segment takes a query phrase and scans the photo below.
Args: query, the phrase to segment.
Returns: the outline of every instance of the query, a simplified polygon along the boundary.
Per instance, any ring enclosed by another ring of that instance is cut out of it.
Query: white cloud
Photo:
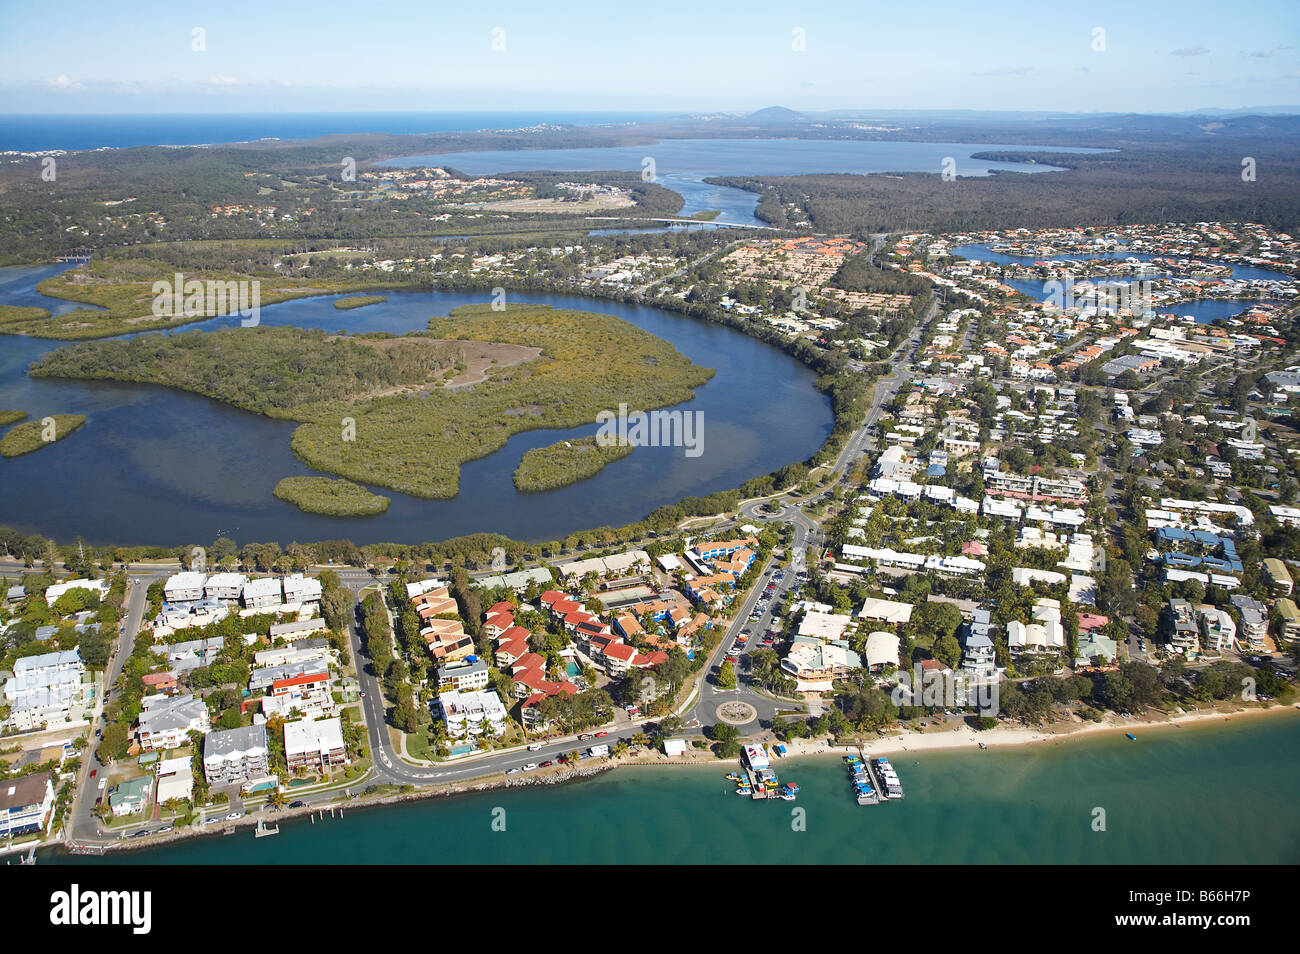
[[[1209,48],[1202,45],[1195,45],[1177,48],[1170,53],[1176,56],[1198,56],[1206,54],[1210,52]]]

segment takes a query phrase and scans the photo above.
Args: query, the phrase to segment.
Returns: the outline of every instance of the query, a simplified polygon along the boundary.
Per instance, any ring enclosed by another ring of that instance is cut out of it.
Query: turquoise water
[[[1300,779],[1300,716],[1282,713],[1271,718],[1193,728],[1139,731],[1136,743],[1117,733],[1081,740],[1000,750],[897,754],[892,759],[907,794],[905,800],[861,808],[854,802],[839,758],[818,757],[776,762],[779,775],[802,786],[797,802],[755,802],[735,796],[724,776],[734,765],[620,769],[574,785],[496,792],[349,811],[344,819],[281,822],[279,836],[257,840],[247,831],[115,856],[120,863],[245,864],[483,863],[554,864],[596,863],[1051,864],[1181,864],[1292,863],[1300,862],[1300,816],[1293,797]],[[792,808],[804,810],[805,830],[795,830]],[[1092,830],[1098,808],[1105,810],[1105,831]],[[506,831],[493,831],[493,820],[503,816]]]

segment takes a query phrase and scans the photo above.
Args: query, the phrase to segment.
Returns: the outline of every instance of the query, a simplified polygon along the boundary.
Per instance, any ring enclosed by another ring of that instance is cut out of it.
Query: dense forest
[[[167,335],[152,335],[71,346],[52,352],[30,370],[33,377],[90,378],[158,384],[195,392],[250,411],[273,415],[303,405],[334,400],[347,400],[396,388],[442,384],[442,376],[455,366],[457,345],[418,335],[399,338],[385,335],[338,337],[319,330],[263,326]]]
[[[710,180],[762,194],[759,212],[774,225],[785,226],[788,208],[805,215],[815,231],[865,236],[875,232],[929,232],[1062,226],[1118,226],[1136,223],[1211,220],[1260,222],[1290,232],[1300,225],[1300,139],[1293,135],[1265,140],[1225,139],[1125,145],[1117,152],[1085,155],[1042,152],[980,153],[979,158],[1037,162],[1065,168],[1063,172],[1024,173],[998,172],[986,177],[961,177],[945,182],[937,172],[878,175],[827,174],[777,177],[728,177]],[[1255,181],[1242,180],[1244,157],[1255,159]]]

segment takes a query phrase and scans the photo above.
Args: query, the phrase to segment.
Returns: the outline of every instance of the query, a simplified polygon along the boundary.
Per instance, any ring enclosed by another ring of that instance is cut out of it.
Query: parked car
[[[610,734],[606,731],[599,731],[594,734],[594,738],[601,738],[606,737]]]
[[[234,821],[239,819],[243,817],[244,813],[241,811],[232,811],[225,816],[226,820],[230,821]]]
[[[514,775],[519,773],[524,770],[520,767],[512,767],[506,771],[505,775]]]
[[[527,748],[530,751],[535,751],[539,750],[543,747],[543,743],[539,742],[535,742],[528,745]]]
[[[556,763],[552,760],[547,760],[540,763],[540,767],[551,767]]]
[[[306,802],[302,800],[295,800],[294,802],[290,803],[289,808],[300,808],[306,806]]]

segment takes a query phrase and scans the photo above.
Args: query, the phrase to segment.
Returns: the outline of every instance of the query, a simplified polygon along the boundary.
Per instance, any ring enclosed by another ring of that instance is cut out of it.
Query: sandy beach
[[[1076,721],[1055,723],[1041,727],[1002,727],[981,731],[965,725],[958,728],[926,732],[913,730],[890,733],[860,746],[819,740],[799,739],[786,743],[787,757],[834,754],[861,751],[869,755],[881,755],[893,753],[978,748],[981,742],[988,748],[1064,742],[1107,733],[1117,734],[1131,733],[1140,738],[1144,732],[1285,713],[1300,715],[1300,709],[1287,705],[1241,709],[1186,712],[1171,717],[1164,715],[1125,719],[1113,716],[1099,723]]]

